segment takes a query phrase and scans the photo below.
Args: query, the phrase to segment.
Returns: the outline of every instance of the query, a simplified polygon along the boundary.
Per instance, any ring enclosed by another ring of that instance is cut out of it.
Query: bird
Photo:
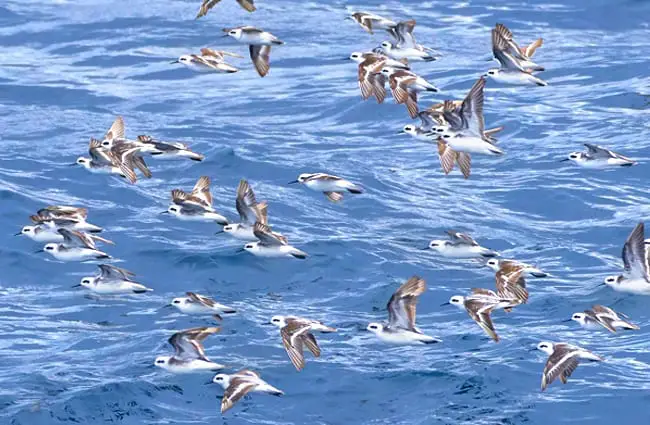
[[[495,257],[499,255],[498,252],[482,247],[470,236],[468,234],[457,232],[453,230],[449,230],[445,233],[449,236],[450,240],[432,240],[427,248],[435,251],[444,257],[451,258],[460,258]]]
[[[94,241],[98,241],[109,244],[113,244],[113,242],[98,236],[82,232],[65,229],[58,229],[59,234],[64,238],[63,243],[48,243],[40,250],[35,252],[45,252],[50,254],[59,261],[83,261],[99,259],[106,259],[111,258],[108,254],[97,249]]]
[[[222,29],[226,34],[223,36],[229,36],[241,43],[248,44],[251,59],[260,77],[264,77],[268,74],[270,67],[270,58],[271,46],[284,44],[284,42],[272,34],[257,28],[250,26],[239,26],[241,27],[228,28]]]
[[[388,324],[376,323],[375,322],[368,324],[366,329],[374,334],[382,341],[393,344],[404,345],[412,345],[431,344],[441,342],[441,340],[424,334],[416,325],[416,309],[417,299],[426,289],[426,285],[425,280],[418,276],[414,276],[410,278],[395,291],[389,300],[387,305],[388,315]]]
[[[495,258],[491,258],[486,261],[486,266],[496,272],[503,266],[507,264],[515,264],[519,265],[523,267],[523,271],[526,275],[531,276],[537,278],[542,278],[550,276],[549,274],[545,272],[534,266],[516,261],[512,260],[501,259]]]
[[[562,383],[566,384],[568,379],[577,367],[581,359],[600,362],[605,359],[583,348],[565,343],[556,343],[543,341],[537,345],[537,349],[544,352],[549,355],[542,375],[541,390],[544,391],[555,379],[559,377]]]
[[[233,223],[225,225],[222,231],[216,233],[227,233],[237,239],[248,241],[255,241],[257,239],[253,232],[255,223],[258,222],[268,225],[267,218],[267,210],[268,206],[265,201],[257,202],[254,192],[247,180],[242,179],[239,184],[236,197],[236,208],[240,218],[240,223]]]
[[[584,312],[578,312],[574,313],[569,321],[575,321],[583,327],[587,329],[604,328],[613,333],[615,333],[618,328],[629,330],[638,330],[640,327],[624,319],[630,319],[621,313],[618,313],[608,307],[600,305],[595,305],[590,309],[584,310]]]
[[[385,75],[381,73],[381,69],[385,66],[389,66],[396,69],[409,69],[408,65],[398,61],[391,59],[384,55],[372,52],[364,53],[354,52],[350,55],[350,59],[358,63],[358,82],[361,92],[362,97],[365,101],[373,95],[379,104],[384,102],[386,95],[386,91],[385,87],[386,79]]]
[[[195,19],[198,19],[206,15],[208,11],[222,0],[203,0],[200,8]],[[249,12],[252,12],[256,10],[256,8],[254,4],[254,0],[237,0],[237,3],[244,9]]]
[[[331,333],[337,331],[335,328],[325,325],[321,322],[309,319],[293,316],[282,316],[276,315],[271,318],[270,323],[280,328],[281,335],[284,347],[290,359],[296,370],[301,371],[305,366],[303,347],[307,347],[314,357],[320,357],[321,351],[313,332]]]
[[[159,356],[154,360],[154,365],[173,373],[187,373],[199,371],[216,370],[225,368],[227,366],[213,362],[207,357],[202,343],[204,339],[213,334],[219,332],[220,328],[216,327],[199,327],[180,331],[175,333],[168,339],[168,343],[174,348],[175,352],[173,356]]]
[[[639,222],[628,237],[624,245],[622,252],[622,257],[624,264],[624,271],[622,275],[606,277],[603,285],[608,286],[616,291],[640,295],[650,295],[650,282],[648,248],[644,241],[644,222]]]
[[[221,403],[221,412],[222,414],[233,407],[235,403],[249,393],[255,392],[264,393],[277,396],[283,396],[284,392],[272,386],[262,379],[259,374],[253,371],[244,369],[232,374],[218,374],[213,378],[212,382],[221,385],[225,391]]]
[[[388,67],[384,67],[381,71],[388,79],[392,94],[397,104],[405,104],[411,118],[416,118],[418,115],[418,93],[425,91],[428,92],[436,92],[440,91],[435,86],[416,74],[408,70],[396,69]]]
[[[528,300],[529,294],[526,288],[526,283],[524,275],[524,266],[519,264],[510,262],[511,263],[503,263],[495,275],[496,285],[496,292],[499,297],[509,299],[517,302],[520,304],[525,304]],[[512,307],[508,307],[503,310],[509,313],[512,309]]]
[[[139,294],[152,291],[154,290],[134,281],[135,274],[127,270],[106,264],[100,264],[98,267],[100,271],[99,275],[92,277],[83,277],[79,284],[72,287],[83,287],[88,289],[95,293],[102,294],[115,294],[132,293]]]
[[[517,60],[522,68],[531,71],[537,72],[546,70],[545,68],[535,63],[531,59],[537,49],[543,45],[543,39],[539,38],[527,46],[521,48],[515,41],[512,32],[504,25],[500,23],[497,23],[494,30],[506,41],[507,48],[506,51],[509,55]]]
[[[59,243],[63,242],[64,238],[58,231],[58,229],[53,221],[46,221],[41,224],[23,226],[20,232],[16,233],[15,236],[26,236],[36,242],[49,243],[54,242]]]
[[[113,146],[112,142],[115,140],[125,140],[125,135],[124,122],[122,117],[118,116],[114,121],[102,140],[91,138],[89,145],[89,152],[90,158],[79,157],[73,165],[80,165],[92,173],[107,174],[115,174],[128,179],[131,183],[135,183],[137,179],[134,169],[137,168],[148,178],[152,176],[141,155],[141,149],[133,144],[120,143],[119,146]],[[106,142],[111,142],[111,148],[105,147]]]
[[[417,116],[421,121],[421,125],[417,126],[411,124],[405,125],[400,133],[405,133],[416,139],[429,142],[433,142],[432,137],[434,136],[433,129],[436,125],[441,123],[440,119],[437,115],[433,114],[428,110],[418,112]]]
[[[199,72],[234,73],[239,71],[237,68],[225,62],[225,56],[243,58],[240,55],[224,51],[219,51],[208,48],[202,48],[200,51],[200,55],[192,54],[180,56],[177,60],[170,62],[173,64],[178,63],[194,71]]]
[[[75,230],[94,233],[102,231],[102,228],[93,224],[86,222],[88,213],[87,208],[54,205],[39,209],[35,215],[29,216],[33,223],[40,224],[49,221],[53,221],[59,227],[66,227]],[[61,222],[56,223],[57,220],[61,220]],[[62,222],[65,220],[69,222]]]
[[[445,174],[449,174],[457,161],[465,178],[469,178],[471,165],[471,154],[502,155],[503,151],[496,146],[490,136],[485,134],[485,125],[483,113],[485,78],[481,76],[472,87],[459,107],[456,102],[449,100],[445,101],[442,114],[448,125],[445,130],[438,138],[438,147],[441,166]]]
[[[187,297],[179,297],[173,299],[170,305],[176,308],[183,313],[193,315],[213,315],[217,320],[222,320],[221,314],[232,314],[236,313],[236,310],[230,307],[217,302],[211,298],[192,292],[186,292]]]
[[[388,31],[395,38],[395,42],[387,41],[382,42],[381,47],[388,57],[397,60],[420,61],[431,62],[437,59],[432,53],[432,49],[423,46],[417,43],[413,35],[413,31],[416,24],[416,20],[409,20],[400,22]]]
[[[136,140],[120,139],[107,139],[100,142],[105,149],[113,149],[114,146],[120,144],[133,148],[137,148],[137,156],[147,155],[157,159],[180,159],[185,158],[200,162],[204,159],[204,156],[191,150],[188,146],[179,142],[165,142],[154,139],[148,135],[138,135]]]
[[[528,63],[519,59],[513,55],[511,40],[508,40],[501,29],[499,27],[492,29],[492,45],[494,57],[499,61],[501,68],[488,70],[485,76],[489,77],[498,82],[507,84],[518,85],[531,85],[546,86],[549,84],[531,73],[535,69],[524,68]]]
[[[338,202],[342,200],[344,193],[359,194],[363,193],[363,189],[358,185],[351,182],[340,177],[323,173],[304,173],[299,175],[296,180],[289,182],[289,184],[294,184],[299,183],[304,185],[310,189],[316,191],[323,192],[328,199],[333,202]]]
[[[114,174],[126,178],[134,182],[137,178],[133,172],[126,164],[122,163],[121,158],[109,150],[104,149],[101,145],[101,141],[95,139],[91,139],[89,145],[89,151],[90,158],[82,157],[78,157],[74,165],[80,165],[92,173],[99,174]]]
[[[171,190],[172,204],[163,214],[170,214],[181,220],[187,221],[216,222],[221,225],[228,225],[228,220],[222,215],[217,213],[212,206],[212,196],[210,192],[210,179],[206,176],[201,176],[189,194],[180,189],[175,189]]]
[[[259,241],[249,243],[244,246],[243,250],[260,257],[276,258],[283,257],[291,257],[301,259],[306,259],[308,254],[288,244],[287,238],[280,234],[271,231],[270,226],[257,222],[254,227],[253,231],[255,236]]]
[[[374,34],[374,30],[383,30],[387,31],[391,33],[397,24],[395,21],[382,17],[378,15],[367,12],[353,12],[348,18],[356,22],[365,30],[370,34]]]
[[[501,297],[493,291],[487,289],[477,288],[473,288],[471,294],[467,296],[456,295],[450,298],[449,302],[442,305],[452,305],[465,310],[468,314],[485,332],[489,336],[497,343],[500,339],[496,332],[490,315],[495,309],[512,308],[519,304],[518,300],[513,300]]]
[[[629,158],[602,147],[592,144],[586,143],[583,145],[587,148],[587,152],[572,152],[566,158],[561,161],[571,161],[577,165],[584,168],[597,169],[601,169],[621,166],[626,167],[632,166],[637,164],[637,162]]]

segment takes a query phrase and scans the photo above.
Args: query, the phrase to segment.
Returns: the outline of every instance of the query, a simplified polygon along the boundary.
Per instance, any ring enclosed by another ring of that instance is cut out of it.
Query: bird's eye
[[[489,71],[488,74],[491,75],[495,75],[495,72],[493,71]]]
[[[574,314],[573,319],[578,319],[581,317],[579,315],[575,315]]]
[[[223,379],[222,377],[216,377],[215,380],[220,381],[224,380]]]
[[[53,247],[46,247],[46,250],[53,250]]]
[[[157,360],[156,363],[159,364],[164,364],[164,360]]]
[[[247,249],[252,249],[253,247],[253,245],[252,244],[248,244],[244,247]]]
[[[173,304],[180,304],[180,300],[173,300]]]
[[[238,33],[235,31],[230,31],[229,35],[230,34],[231,35],[235,35]]]
[[[81,283],[86,284],[90,284],[90,280],[86,279],[85,279],[81,281],[83,282]]]

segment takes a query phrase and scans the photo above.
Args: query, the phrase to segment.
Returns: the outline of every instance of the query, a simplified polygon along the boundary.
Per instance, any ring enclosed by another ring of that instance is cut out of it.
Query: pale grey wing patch
[[[230,384],[225,391],[221,403],[221,414],[232,408],[234,404],[250,392],[257,386],[256,382],[247,379],[243,377],[236,377],[231,379]]]
[[[211,299],[193,292],[186,292],[186,294],[191,301],[201,305],[212,308],[216,303]]]
[[[236,204],[236,208],[240,217],[241,221],[253,225],[257,220],[257,203],[254,192],[248,182],[244,179],[242,179],[239,184],[237,191]]]
[[[465,245],[478,246],[478,244],[472,237],[467,234],[458,232],[453,230],[446,231],[453,244],[458,245]]]
[[[483,137],[485,128],[483,112],[484,96],[484,89],[486,81],[484,77],[480,77],[475,83],[463,102],[460,109],[460,114],[463,121],[463,127],[468,129],[472,134],[478,137]]]
[[[293,338],[289,331],[288,327],[281,328],[281,335],[284,347],[290,359],[296,370],[300,371],[305,367],[305,363],[304,359],[302,338],[300,336]]]
[[[578,365],[578,358],[579,352],[576,350],[562,345],[556,344],[554,352],[549,356],[543,372],[542,385],[542,391],[556,379],[560,376],[563,383],[566,383],[568,378]]]
[[[494,28],[492,31],[492,40],[493,52],[494,56],[500,63],[502,68],[509,69],[518,70],[525,73],[518,60],[509,53],[507,51],[509,47],[506,39]]]
[[[262,77],[266,76],[269,71],[270,67],[270,58],[271,46],[250,45],[249,50],[251,59],[259,75]]]
[[[82,248],[95,249],[95,244],[92,238],[91,238],[86,234],[82,232],[61,228],[63,229],[58,229],[58,233],[64,237],[63,245],[69,248],[72,247],[78,247]]]
[[[639,222],[627,239],[624,245],[622,253],[624,264],[624,269],[627,274],[634,278],[650,281],[650,278],[648,272],[648,259],[646,253],[646,249],[644,241],[644,222]]]
[[[610,151],[599,146],[587,143],[583,144],[587,149],[587,155],[591,158],[615,158],[614,154]]]
[[[389,300],[387,307],[389,318],[389,328],[401,328],[418,332],[415,325],[416,319],[416,311],[417,297],[423,293],[426,289],[426,284],[424,280],[418,276],[413,276],[398,288]]]
[[[253,234],[259,239],[262,246],[280,246],[288,244],[285,240],[278,235],[274,234],[268,226],[259,222],[257,222],[254,227]]]
[[[103,279],[117,279],[131,281],[135,277],[134,273],[125,269],[114,266],[107,264],[102,264],[97,266],[100,270],[100,277]]]

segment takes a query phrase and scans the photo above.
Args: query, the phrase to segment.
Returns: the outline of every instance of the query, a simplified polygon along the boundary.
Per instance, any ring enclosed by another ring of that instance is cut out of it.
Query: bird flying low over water
[[[237,68],[225,62],[225,56],[228,56],[242,58],[242,56],[232,53],[224,51],[218,51],[207,48],[202,48],[200,55],[192,54],[183,55],[171,63],[173,64],[178,63],[194,71],[199,72],[233,73],[238,72]]]
[[[629,167],[637,164],[637,162],[629,158],[605,148],[592,144],[586,143],[583,145],[587,148],[587,152],[572,152],[566,158],[561,161],[571,161],[580,167],[594,169],[600,169],[616,167]]]
[[[280,332],[285,349],[290,359],[296,370],[301,371],[305,366],[303,347],[305,347],[312,353],[314,357],[320,357],[321,351],[313,332],[331,333],[336,331],[336,329],[325,325],[321,322],[315,320],[292,316],[272,316],[270,323],[280,328]]]
[[[262,379],[258,373],[250,370],[242,370],[233,374],[218,374],[213,378],[212,382],[221,385],[225,391],[221,403],[221,412],[222,414],[233,407],[235,403],[248,394],[255,392],[268,394],[276,396],[283,396],[284,392],[272,386]]]
[[[640,295],[650,295],[650,269],[649,246],[645,243],[644,230],[644,223],[640,221],[628,237],[623,247],[622,256],[624,267],[623,274],[616,276],[608,276],[603,283],[616,291]]]
[[[222,215],[217,213],[212,205],[213,200],[210,191],[210,179],[206,176],[202,176],[198,180],[190,194],[180,189],[175,189],[171,191],[172,202],[167,211],[163,212],[174,216],[181,220],[188,221],[215,222],[221,225],[228,225],[228,220]]]
[[[205,338],[220,331],[219,327],[199,327],[176,332],[168,339],[168,343],[174,348],[175,352],[173,356],[160,356],[155,359],[154,365],[173,373],[187,373],[199,371],[214,370],[223,369],[225,366],[212,361],[207,357],[202,343]]]
[[[531,85],[546,86],[549,84],[532,74],[536,71],[543,71],[544,68],[532,62],[526,53],[533,54],[536,48],[542,44],[542,39],[538,40],[526,49],[522,49],[513,41],[512,34],[503,24],[497,24],[492,31],[492,45],[494,57],[499,61],[501,67],[497,69],[491,69],[484,75],[493,79],[498,82],[515,85]]]
[[[241,27],[227,28],[223,28],[224,37],[230,36],[240,43],[249,45],[249,51],[251,59],[259,75],[263,77],[267,75],[270,69],[270,58],[271,46],[284,44],[284,42],[272,34],[263,30],[250,26],[239,26]]]
[[[598,362],[603,362],[603,358],[583,348],[565,343],[540,342],[537,346],[537,349],[544,352],[549,355],[542,374],[541,389],[543,392],[558,376],[563,384],[567,383],[569,378],[575,370],[581,360],[586,360]]]
[[[430,344],[442,342],[438,339],[424,334],[415,324],[416,318],[416,306],[418,297],[426,290],[426,285],[424,280],[418,276],[413,276],[400,286],[391,297],[387,305],[388,315],[389,320],[388,324],[376,323],[369,323],[366,329],[374,334],[381,340],[392,344],[405,345],[413,345]]]

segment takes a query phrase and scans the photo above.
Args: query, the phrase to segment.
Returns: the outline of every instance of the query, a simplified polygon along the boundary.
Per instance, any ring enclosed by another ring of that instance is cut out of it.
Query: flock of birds
[[[457,163],[465,179],[470,176],[471,154],[503,155],[493,135],[504,128],[485,129],[483,106],[486,77],[505,84],[547,86],[536,74],[545,70],[530,58],[543,43],[541,38],[524,48],[515,43],[511,30],[498,23],[492,31],[493,54],[502,67],[490,70],[478,79],[463,100],[447,100],[420,112],[418,105],[418,93],[439,91],[435,86],[411,70],[410,63],[437,61],[433,50],[418,44],[413,35],[415,20],[397,22],[364,11],[349,16],[368,32],[386,31],[392,38],[371,51],[351,53],[350,59],[358,63],[358,83],[364,100],[373,97],[381,104],[386,98],[386,81],[396,102],[405,105],[411,118],[420,118],[421,125],[406,125],[402,131],[417,139],[436,144],[444,173],[449,174]],[[41,251],[60,261],[100,260],[98,275],[82,278],[78,285],[98,294],[142,294],[153,290],[136,281],[134,273],[107,263],[112,257],[98,248],[98,244],[111,245],[111,241],[97,235],[104,229],[88,222],[87,209],[67,206],[49,206],[30,216],[33,225],[26,226],[18,233],[44,245]],[[219,224],[222,232],[245,243],[242,250],[259,257],[308,258],[307,253],[289,244],[288,238],[269,227],[267,202],[258,202],[251,185],[242,179],[236,191],[235,206],[240,220],[234,223],[213,208],[209,177],[202,175],[189,193],[177,188],[171,191],[171,204],[165,213],[178,219]],[[499,340],[491,314],[498,310],[509,312],[527,303],[529,295],[526,283],[527,278],[546,278],[548,274],[533,266],[512,260],[500,259],[497,252],[481,246],[470,235],[448,230],[448,240],[432,240],[426,249],[448,258],[482,258],[495,273],[495,289],[475,288],[469,294],[452,296],[448,303],[465,311],[495,343]],[[181,143],[160,141],[144,134],[133,140],[126,138],[123,118],[117,117],[102,139],[91,139],[88,150],[90,158],[80,157],[73,165],[80,165],[91,172],[120,176],[135,184],[137,180],[136,170],[148,179],[152,174],[145,159],[186,159],[201,161],[205,157]],[[414,345],[438,343],[440,339],[424,334],[416,325],[417,298],[426,291],[425,280],[414,275],[398,288],[387,302],[388,323],[369,323],[366,329],[387,343]],[[155,358],[154,365],[171,372],[215,371],[226,367],[207,358],[203,345],[204,339],[219,331],[219,327],[199,327],[175,333],[168,340],[175,354]],[[650,240],[645,240],[643,223],[639,223],[626,240],[622,252],[624,268],[623,274],[606,278],[603,284],[622,292],[650,295]],[[283,345],[291,362],[299,372],[305,367],[304,347],[317,357],[322,354],[314,333],[331,333],[337,330],[318,321],[289,315],[272,317],[269,322],[278,327]],[[542,374],[542,391],[558,377],[565,384],[581,360],[603,361],[601,357],[583,348],[566,343],[540,342],[536,347],[549,355]],[[282,396],[282,391],[264,381],[257,372],[245,369],[232,374],[217,374],[212,380],[225,389],[220,412],[225,412],[251,391]],[[224,30],[225,35],[249,46],[250,57],[259,75],[263,77],[269,72],[271,46],[284,44],[276,36],[254,27],[243,26]],[[323,193],[331,202],[340,202],[345,194],[362,194],[362,187],[343,178],[323,173],[300,174],[294,182]],[[575,313],[570,319],[587,328],[604,328],[614,333],[618,329],[640,329],[624,315],[602,305],[595,305],[590,309]],[[222,315],[237,313],[234,309],[199,293],[187,292],[186,296],[173,299],[169,305],[186,314],[210,316],[222,321]],[[586,144],[587,152],[572,152],[565,160],[591,169],[634,165],[633,160],[598,146]],[[226,56],[235,57],[240,55],[204,48],[199,55],[183,55],[176,62],[194,70],[231,73],[239,70],[223,61]],[[204,0],[197,18],[203,16],[221,0]],[[236,0],[245,9],[252,12],[255,8],[253,0]]]

